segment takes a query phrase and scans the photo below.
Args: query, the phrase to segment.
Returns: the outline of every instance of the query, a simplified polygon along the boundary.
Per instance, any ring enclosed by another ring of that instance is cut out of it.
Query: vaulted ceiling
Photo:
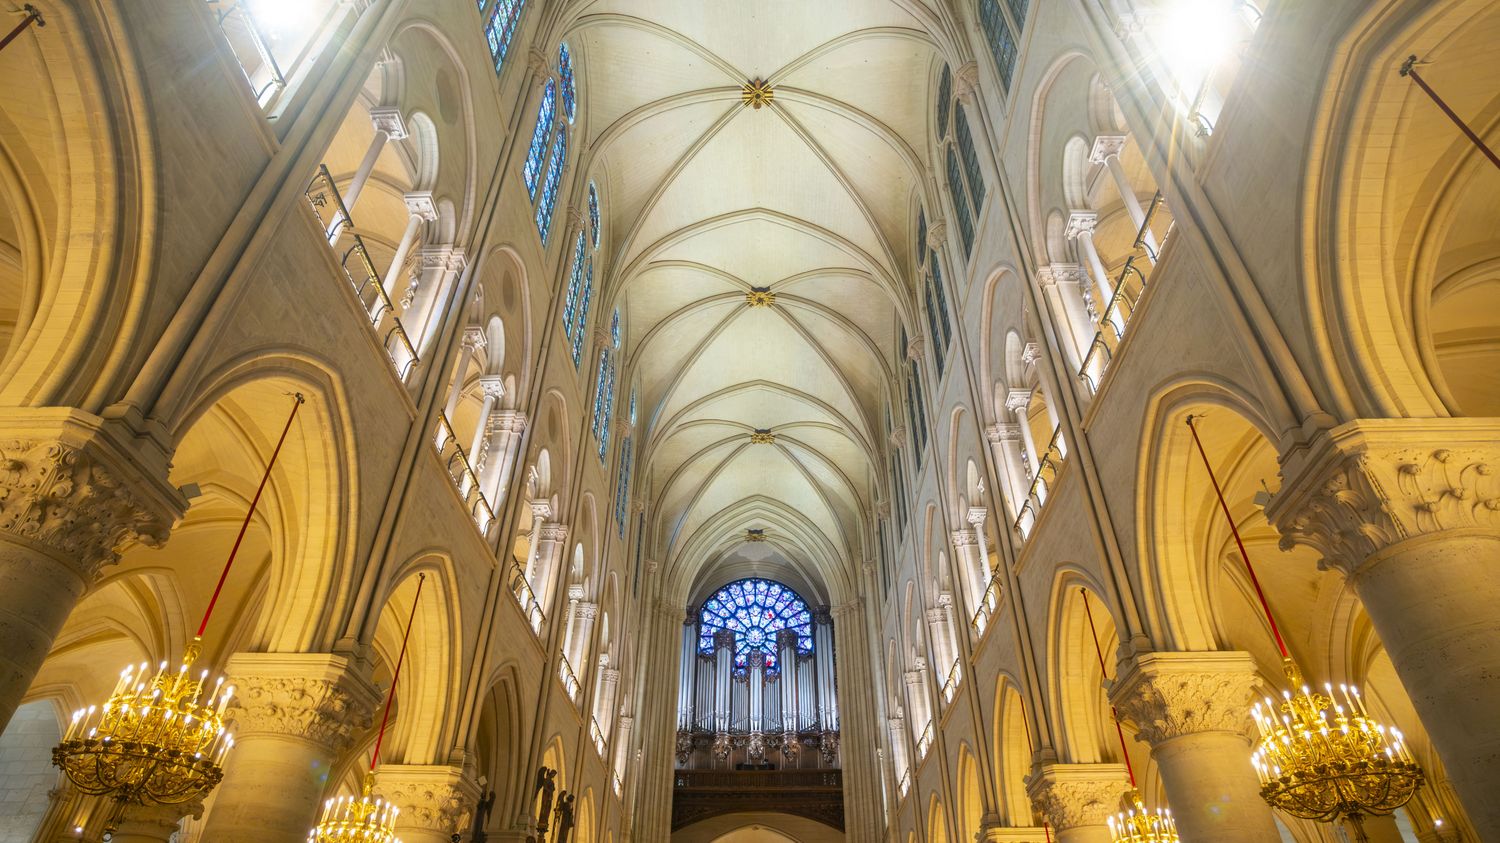
[[[919,3],[890,0],[821,0],[817,3],[680,0],[609,0],[589,5],[568,36],[586,60],[582,101],[588,113],[587,155],[605,198],[609,287],[605,300],[622,304],[628,371],[637,372],[645,499],[659,559],[683,596],[748,572],[790,576],[820,591],[809,599],[846,591],[871,550],[863,537],[879,492],[886,410],[901,362],[895,353],[902,316],[911,310],[909,289],[917,199],[927,178],[927,104],[936,51],[920,20],[931,12]],[[775,100],[759,110],[742,103],[742,86],[751,79],[770,80]],[[756,307],[746,301],[751,288],[770,288],[775,304]],[[774,432],[774,442],[751,442],[755,430]],[[764,530],[765,543],[746,543],[750,529]]]

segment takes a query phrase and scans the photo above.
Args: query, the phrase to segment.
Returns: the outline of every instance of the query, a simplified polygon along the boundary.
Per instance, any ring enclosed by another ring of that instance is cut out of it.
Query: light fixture
[[[1385,816],[1409,802],[1425,778],[1399,731],[1384,726],[1370,716],[1357,688],[1351,685],[1340,685],[1337,699],[1331,684],[1324,685],[1325,693],[1315,691],[1305,684],[1296,663],[1290,655],[1197,432],[1193,415],[1187,416],[1188,425],[1280,653],[1289,688],[1282,690],[1280,704],[1267,698],[1252,710],[1261,738],[1251,760],[1261,780],[1261,794],[1267,803],[1296,817],[1324,822],[1350,821],[1360,842],[1369,840],[1362,826],[1367,815]]]
[[[400,843],[394,832],[399,809],[373,793],[380,753],[405,656],[409,637],[426,574],[419,574],[416,592],[403,636],[402,644],[384,706],[384,712],[369,767],[363,778],[361,796],[330,799],[325,802],[322,818],[309,833],[307,843]]]
[[[1122,799],[1122,810],[1107,820],[1114,843],[1179,843],[1179,837],[1169,809],[1159,808],[1153,812],[1147,809],[1140,794],[1116,708],[1111,703],[1110,711],[1120,745],[1121,753],[1131,784]],[[1081,587],[1080,591],[1102,677],[1108,678],[1096,627],[1088,600],[1088,590]]]
[[[242,524],[196,634],[175,671],[163,660],[152,676],[148,663],[125,667],[105,704],[76,711],[62,741],[52,750],[53,761],[80,792],[92,796],[106,796],[123,805],[170,805],[193,801],[209,793],[222,779],[224,758],[233,744],[223,713],[234,692],[221,676],[209,687],[207,669],[195,674],[192,669],[201,652],[201,640],[274,465],[304,398],[299,393]]]

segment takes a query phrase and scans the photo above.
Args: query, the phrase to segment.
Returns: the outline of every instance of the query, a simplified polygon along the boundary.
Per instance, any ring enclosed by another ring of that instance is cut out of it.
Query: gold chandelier
[[[1349,819],[1359,826],[1365,815],[1387,815],[1408,802],[1425,779],[1398,729],[1388,729],[1370,717],[1357,687],[1341,685],[1337,699],[1330,683],[1322,694],[1304,685],[1293,661],[1286,660],[1287,679],[1297,691],[1284,690],[1278,706],[1270,697],[1255,705],[1252,712],[1262,738],[1251,760],[1261,778],[1263,798],[1271,805],[1300,818],[1327,821]]]
[[[1169,809],[1159,808],[1153,813],[1147,809],[1138,791],[1133,788],[1126,793],[1124,801],[1130,807],[1107,819],[1114,843],[1176,843],[1179,839],[1174,821]]]
[[[1387,815],[1408,802],[1424,782],[1424,776],[1399,731],[1385,727],[1370,716],[1356,686],[1340,685],[1340,700],[1329,683],[1322,694],[1309,688],[1291,657],[1243,543],[1190,415],[1187,423],[1277,645],[1290,689],[1283,689],[1280,705],[1268,697],[1251,709],[1262,738],[1251,760],[1262,782],[1261,795],[1272,807],[1302,818],[1325,822],[1350,821],[1360,841],[1368,840],[1362,825],[1367,815]]]
[[[304,398],[299,393],[224,566],[197,633],[174,672],[164,660],[150,676],[148,663],[125,667],[105,704],[76,711],[61,743],[53,749],[52,760],[82,794],[108,797],[120,804],[163,805],[187,803],[208,794],[222,780],[224,760],[233,743],[223,715],[234,691],[220,676],[207,693],[209,670],[194,674],[191,668],[200,655],[202,637],[276,460]]]
[[[309,834],[307,843],[400,843],[395,837],[395,824],[399,811],[393,804],[371,794],[376,777],[373,770],[365,774],[360,798],[342,797],[326,800],[321,821]]]
[[[1111,703],[1110,711],[1120,745],[1121,755],[1128,774],[1130,786],[1122,798],[1122,811],[1107,819],[1113,843],[1181,843],[1169,809],[1159,808],[1153,813],[1147,809],[1140,794],[1117,711]],[[1102,678],[1108,677],[1086,589],[1079,588]]]
[[[321,820],[309,833],[306,843],[399,843],[395,827],[399,811],[394,805],[372,794],[384,736],[388,726],[391,708],[407,650],[408,641],[426,575],[422,573],[419,577],[411,611],[405,628],[400,651],[384,706],[384,712],[373,750],[369,768],[364,777],[361,798],[344,797],[326,800]]]
[[[123,801],[145,804],[175,804],[190,801],[213,789],[223,777],[223,759],[234,743],[224,724],[224,710],[234,691],[220,676],[205,697],[208,670],[194,676],[190,669],[200,650],[196,643],[188,648],[178,669],[173,671],[162,661],[154,677],[149,676],[147,663],[125,668],[105,705],[76,711],[61,743],[53,751],[53,761],[82,793],[94,796],[111,795]]]

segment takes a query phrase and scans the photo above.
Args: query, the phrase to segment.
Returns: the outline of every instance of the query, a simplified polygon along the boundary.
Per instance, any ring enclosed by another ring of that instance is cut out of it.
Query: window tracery
[[[523,178],[531,199],[535,200],[543,158],[546,152],[552,126],[556,95],[556,83],[549,79],[544,90],[526,160],[523,169]]]
[[[749,578],[730,583],[723,587],[705,602],[700,612],[698,647],[700,653],[713,654],[715,633],[721,629],[731,631],[735,637],[733,661],[737,670],[746,669],[751,652],[765,653],[767,671],[777,671],[776,633],[783,629],[790,629],[797,633],[797,652],[801,655],[813,653],[812,616],[804,600],[792,589],[778,582],[756,578]]]
[[[503,64],[516,31],[525,5],[525,0],[497,0],[485,25],[485,37],[492,59],[494,68],[497,75],[503,68]],[[480,1],[479,8],[483,9],[483,0]]]

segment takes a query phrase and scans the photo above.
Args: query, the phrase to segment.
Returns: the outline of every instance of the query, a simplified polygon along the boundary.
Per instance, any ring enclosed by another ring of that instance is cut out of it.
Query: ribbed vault
[[[586,5],[567,29],[597,72],[586,74],[590,128],[583,159],[605,192],[608,222],[606,306],[621,307],[629,366],[635,377],[651,552],[662,562],[672,596],[684,599],[731,575],[772,574],[809,584],[811,600],[833,601],[850,592],[867,549],[869,515],[878,497],[881,444],[899,363],[895,356],[901,324],[911,324],[910,257],[917,202],[927,170],[925,101],[935,50],[921,4],[874,0],[808,4],[704,4],[695,0],[619,0]],[[760,77],[771,81],[776,99],[762,110],[741,103],[742,85]],[[746,298],[753,289],[774,292],[774,304],[754,307]]]

